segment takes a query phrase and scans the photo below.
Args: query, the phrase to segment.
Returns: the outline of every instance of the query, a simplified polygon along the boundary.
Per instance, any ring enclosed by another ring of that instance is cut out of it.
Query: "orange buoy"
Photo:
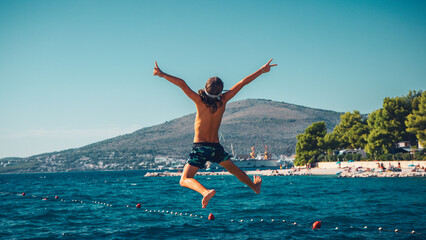
[[[24,191],[22,194],[22,196],[25,196],[26,195]]]
[[[214,220],[215,218],[213,214],[211,212],[208,217],[208,220]]]
[[[317,221],[313,223],[312,229],[320,229],[321,227],[321,221]]]
[[[141,208],[141,204],[139,202],[136,206],[136,208]]]

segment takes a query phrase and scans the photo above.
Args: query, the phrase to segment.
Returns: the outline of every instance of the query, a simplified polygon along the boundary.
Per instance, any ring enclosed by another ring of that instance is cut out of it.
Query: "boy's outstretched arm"
[[[198,96],[198,94],[193,91],[189,87],[184,80],[181,79],[163,72],[158,66],[156,60],[153,74],[154,75],[164,78],[170,82],[176,85],[182,89],[187,96],[195,102],[195,101],[199,99]]]
[[[273,59],[270,59],[269,61],[258,70],[252,74],[243,79],[232,87],[231,89],[222,95],[222,99],[226,102],[233,98],[243,87],[251,82],[259,76],[264,73],[269,72],[271,67],[277,66],[277,64],[270,64]]]

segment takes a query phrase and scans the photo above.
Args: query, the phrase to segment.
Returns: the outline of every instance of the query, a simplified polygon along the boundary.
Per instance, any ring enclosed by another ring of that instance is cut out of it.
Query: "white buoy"
[[[399,232],[399,230],[397,229],[395,229],[395,232]]]
[[[337,227],[334,229],[338,230],[340,228]]]
[[[414,230],[410,233],[415,234],[416,232]]]
[[[382,227],[379,227],[378,230],[381,231],[382,229]]]
[[[369,227],[365,226],[364,225],[364,229],[367,229]]]
[[[283,220],[281,221],[285,223],[286,221],[287,220]]]

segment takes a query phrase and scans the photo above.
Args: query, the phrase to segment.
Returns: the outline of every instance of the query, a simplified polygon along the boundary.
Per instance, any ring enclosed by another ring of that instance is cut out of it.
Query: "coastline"
[[[397,171],[389,171],[389,168],[398,166],[398,161],[364,161],[360,162],[341,162],[339,167],[339,162],[320,162],[317,167],[309,169],[304,168],[286,169],[279,169],[257,170],[245,171],[249,175],[272,176],[288,176],[311,175],[337,175],[340,177],[426,177],[426,172],[424,168],[426,167],[426,161],[399,161],[401,168]],[[152,172],[146,173],[144,177],[181,177],[181,172],[169,172]],[[212,172],[200,171],[196,174],[199,176],[215,176],[232,175],[225,170],[222,172]],[[382,164],[383,164],[385,168],[384,170],[377,167]]]

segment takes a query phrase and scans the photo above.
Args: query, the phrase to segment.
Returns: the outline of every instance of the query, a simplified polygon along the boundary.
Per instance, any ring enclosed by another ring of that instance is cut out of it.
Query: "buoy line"
[[[257,222],[273,223],[282,224],[304,228],[309,228],[313,230],[320,230],[322,221],[315,221],[312,226],[298,223],[299,222],[282,219],[265,219],[261,218],[259,219],[232,219],[226,220],[220,219],[221,222],[241,224]],[[139,203],[134,206],[128,205],[123,206],[124,208],[137,209],[141,209],[143,213],[150,214],[156,214],[176,216],[181,216],[190,217],[196,219],[200,219],[215,220],[215,217],[211,212],[208,217],[197,214],[187,213],[169,210],[160,210],[156,209],[142,208],[142,205]],[[63,199],[56,195],[55,197],[44,196],[28,195],[24,192],[21,193],[3,192],[0,191],[0,194],[12,195],[26,197],[30,197],[36,199],[40,199],[44,201],[55,201],[75,203],[86,204],[90,203],[99,205],[107,207],[119,206],[121,205],[115,205],[108,203],[97,201],[91,201],[76,199]],[[414,231],[416,230],[408,231],[403,231],[399,229],[385,229],[381,227],[372,227],[370,226],[356,227],[352,226],[346,227],[341,227],[337,226],[330,229],[331,230],[336,231],[344,229],[358,229],[361,231],[373,231],[387,232],[404,233],[420,235],[421,233]]]

